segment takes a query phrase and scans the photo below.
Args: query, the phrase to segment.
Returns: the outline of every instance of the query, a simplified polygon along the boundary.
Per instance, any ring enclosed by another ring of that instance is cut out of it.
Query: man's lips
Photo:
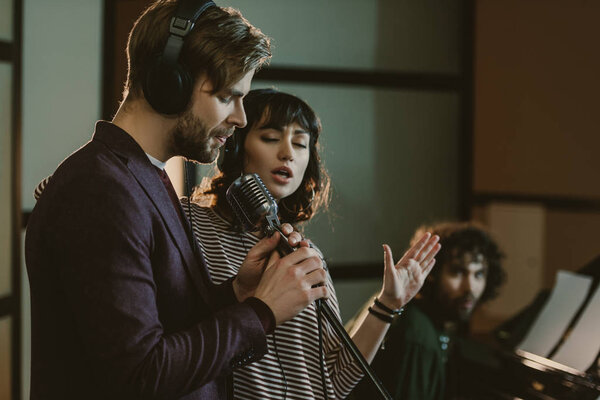
[[[472,301],[465,301],[460,303],[461,308],[468,309],[472,308],[474,304]]]
[[[468,298],[463,298],[458,300],[457,302],[460,308],[466,309],[470,309],[474,307],[475,303],[475,299],[473,297],[469,296]]]
[[[232,134],[227,134],[223,135],[218,135],[214,136],[215,138],[222,146],[225,145],[225,144],[227,140],[231,135]]]

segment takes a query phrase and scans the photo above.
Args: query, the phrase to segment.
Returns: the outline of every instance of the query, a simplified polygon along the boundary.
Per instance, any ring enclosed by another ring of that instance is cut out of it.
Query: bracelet
[[[368,310],[369,313],[373,315],[377,318],[384,322],[392,324],[391,323],[393,322],[393,318],[392,316],[381,313],[375,310],[371,307],[369,307]]]
[[[374,300],[374,304],[384,311],[390,314],[395,315],[401,315],[404,309],[402,308],[396,309],[392,309],[388,307],[379,301],[377,297],[375,297]]]

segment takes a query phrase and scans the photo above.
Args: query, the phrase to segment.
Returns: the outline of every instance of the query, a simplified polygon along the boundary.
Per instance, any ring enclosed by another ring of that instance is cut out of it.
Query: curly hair
[[[207,195],[213,195],[213,199],[208,203],[220,209],[229,209],[226,199],[226,191],[233,181],[243,173],[244,153],[244,145],[247,134],[260,122],[266,125],[283,127],[294,123],[298,124],[309,133],[309,161],[301,183],[297,190],[289,196],[279,201],[279,216],[282,222],[286,222],[293,225],[310,219],[321,207],[326,208],[330,197],[330,182],[329,177],[321,164],[318,139],[322,128],[318,117],[307,103],[295,96],[272,89],[256,89],[251,91],[244,97],[244,106],[247,118],[247,125],[243,128],[236,129],[233,136],[229,139],[222,154],[222,159],[218,166],[222,172],[208,182],[196,187],[192,195],[192,201],[204,200]]]
[[[428,297],[432,292],[442,269],[438,266],[446,264],[456,257],[461,257],[466,253],[481,254],[484,258],[487,268],[486,286],[479,301],[480,304],[497,297],[501,285],[505,282],[506,274],[500,263],[504,255],[486,228],[475,222],[443,222],[429,226],[425,225],[418,228],[411,240],[411,246],[426,232],[440,236],[441,249],[436,256],[436,263],[438,267],[434,267],[430,274],[431,279],[427,279],[421,290],[423,296]]]

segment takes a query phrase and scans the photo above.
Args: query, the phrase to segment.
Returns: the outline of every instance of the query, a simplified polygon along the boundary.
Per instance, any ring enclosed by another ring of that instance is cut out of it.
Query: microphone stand
[[[338,334],[351,353],[355,361],[357,361],[364,374],[368,376],[375,385],[384,399],[388,400],[392,400],[391,396],[368,363],[358,349],[352,340],[339,320],[326,302],[321,299],[316,300],[317,306],[321,308],[326,319],[329,323],[334,331]]]
[[[327,302],[322,299],[317,299],[315,302],[317,307],[320,309],[333,330],[336,332],[350,352],[353,358],[359,365],[364,374],[370,378],[377,388],[382,397],[387,400],[393,400],[393,399],[362,354],[356,346],[339,320]],[[281,233],[281,239],[277,249],[279,253],[282,257],[294,251],[287,241],[282,231],[276,226],[274,226],[269,223],[265,229],[265,233],[270,235],[277,231]]]

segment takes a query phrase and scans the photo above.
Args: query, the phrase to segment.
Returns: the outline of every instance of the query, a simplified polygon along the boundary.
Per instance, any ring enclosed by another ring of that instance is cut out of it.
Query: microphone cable
[[[273,337],[273,341],[275,356],[281,371],[284,387],[283,400],[286,400],[287,396],[288,385],[286,376],[284,368],[280,358],[277,346],[276,334],[276,330],[274,330],[272,335]]]
[[[324,399],[328,400],[328,393],[325,375],[325,356],[323,342],[323,324],[322,317],[322,300],[318,299],[315,303],[316,305],[317,316],[319,351],[320,367],[321,379],[323,390]]]
[[[189,228],[191,232],[191,238],[192,242],[191,244],[194,255],[198,258],[198,251],[197,247],[201,245],[195,241],[196,239],[194,230],[193,215],[191,207],[191,199],[192,191],[188,177],[188,165],[189,161],[184,158],[184,166],[183,164],[184,174],[185,188],[186,192],[187,212],[189,223]]]

